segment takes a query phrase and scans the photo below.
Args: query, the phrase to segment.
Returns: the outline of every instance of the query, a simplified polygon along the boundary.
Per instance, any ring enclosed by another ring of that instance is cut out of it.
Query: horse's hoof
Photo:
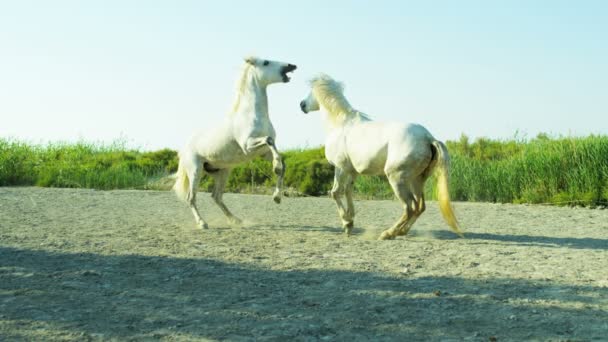
[[[395,234],[398,236],[403,236],[407,235],[409,231],[408,231],[400,230],[402,231],[399,231]]]
[[[236,217],[232,217],[228,219],[231,224],[236,225],[240,225],[242,224],[242,220]]]
[[[354,224],[355,223],[351,221],[344,224],[343,225],[343,229],[347,236],[351,235]]]
[[[394,239],[394,236],[393,236],[389,233],[385,231],[385,232],[382,233],[378,239],[379,240],[389,240]]]
[[[204,229],[209,229],[209,227],[207,223],[203,222],[202,222],[198,224],[199,228]]]
[[[273,200],[276,204],[280,204],[281,202],[281,197],[279,196],[275,196],[274,195]]]

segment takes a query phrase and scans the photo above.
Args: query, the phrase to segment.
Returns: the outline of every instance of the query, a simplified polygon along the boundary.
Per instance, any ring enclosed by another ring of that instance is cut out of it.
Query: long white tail
[[[445,220],[451,229],[453,231],[461,237],[464,237],[459,224],[455,216],[453,208],[451,204],[449,192],[449,176],[450,158],[446,146],[441,142],[436,140],[432,142],[437,152],[437,160],[435,168],[437,179],[437,190],[438,200],[441,212]]]
[[[175,173],[176,179],[173,189],[179,199],[187,203],[191,197],[190,191],[189,178],[187,173],[180,159],[180,161],[176,175]]]

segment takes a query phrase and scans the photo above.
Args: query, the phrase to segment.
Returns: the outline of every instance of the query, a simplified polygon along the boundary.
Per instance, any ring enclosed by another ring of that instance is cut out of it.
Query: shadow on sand
[[[597,302],[606,304],[608,289],[604,287],[576,286],[516,279],[492,279],[474,280],[456,277],[428,277],[414,278],[335,270],[278,271],[247,264],[232,264],[214,260],[131,255],[74,254],[0,247],[0,339],[35,339],[41,328],[62,332],[69,338],[135,339],[182,338],[229,340],[265,339],[270,340],[423,340],[460,339],[487,340],[491,336],[508,340],[536,339],[605,338],[608,314]],[[525,243],[578,243],[573,241],[530,237],[522,237]],[[500,239],[504,237],[483,234],[470,234],[469,238]],[[581,246],[598,242],[579,242]]]
[[[465,239],[477,240],[492,241],[522,245],[542,247],[563,247],[575,249],[587,249],[608,250],[608,239],[588,238],[551,237],[545,236],[517,235],[501,234],[483,233],[465,232]],[[457,239],[458,237],[449,231],[438,231],[421,232],[421,233],[413,232],[412,236],[423,235],[430,235],[438,239]]]

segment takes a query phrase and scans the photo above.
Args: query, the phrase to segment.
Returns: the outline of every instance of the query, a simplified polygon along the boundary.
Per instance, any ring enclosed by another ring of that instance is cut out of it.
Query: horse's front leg
[[[331,196],[335,201],[342,224],[344,231],[349,235],[353,225],[352,217],[349,215],[349,211],[344,206],[342,202],[341,197],[345,189],[347,182],[350,177],[341,169],[336,167],[334,175],[334,183],[330,193]]]
[[[277,177],[277,181],[273,197],[274,202],[278,204],[281,202],[281,196],[283,183],[283,179],[285,171],[285,165],[280,154],[277,149],[272,137],[267,136],[267,137],[252,138],[248,139],[247,144],[246,150],[251,153],[259,149],[267,146],[271,152],[264,157],[272,161],[273,165],[273,171]]]

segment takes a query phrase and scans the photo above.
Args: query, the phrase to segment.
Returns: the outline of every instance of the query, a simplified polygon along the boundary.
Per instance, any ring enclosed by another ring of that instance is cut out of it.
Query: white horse
[[[449,156],[445,144],[435,139],[423,126],[415,124],[372,122],[368,116],[354,109],[343,95],[343,85],[324,73],[310,81],[312,91],[299,105],[305,114],[323,108],[326,113],[327,136],[325,146],[326,159],[335,167],[334,184],[330,194],[336,202],[345,233],[350,234],[353,226],[355,214],[352,197],[354,181],[359,174],[374,175],[385,174],[395,194],[404,206],[404,212],[400,219],[390,228],[382,232],[379,239],[391,239],[401,235],[406,235],[419,216],[426,210],[423,191],[424,183],[433,171],[437,171],[438,200],[442,214],[451,229],[459,236],[463,236],[451,205],[448,190]],[[340,198],[344,192],[347,202],[345,208]]]
[[[275,145],[275,131],[268,114],[267,86],[274,83],[289,82],[290,78],[287,74],[295,70],[296,66],[291,64],[252,57],[247,57],[241,75],[237,83],[237,93],[231,111],[220,126],[211,128],[194,136],[184,149],[179,152],[179,163],[174,190],[179,198],[188,203],[199,227],[208,228],[207,224],[198,211],[196,204],[196,195],[201,176],[204,172],[214,178],[215,186],[211,196],[232,224],[238,224],[242,221],[231,213],[222,200],[226,182],[232,168],[239,164],[260,156],[272,161],[274,173],[278,176],[277,183],[273,198],[276,203],[281,202],[281,190],[285,166]]]

